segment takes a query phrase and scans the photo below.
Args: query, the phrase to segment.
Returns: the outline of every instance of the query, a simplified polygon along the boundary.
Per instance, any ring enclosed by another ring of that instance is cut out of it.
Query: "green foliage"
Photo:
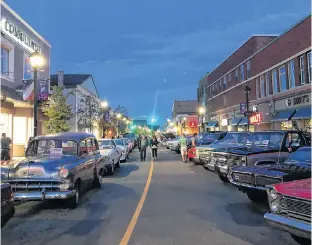
[[[102,114],[99,101],[97,101],[94,97],[85,95],[81,101],[80,100],[79,106],[77,112],[77,123],[78,129],[79,131],[83,131],[86,129],[90,129],[91,133],[93,130],[91,129],[95,128],[99,128],[100,124],[101,114]]]
[[[70,128],[68,122],[72,116],[72,113],[71,106],[67,104],[66,100],[67,98],[63,93],[63,87],[56,86],[52,86],[51,89],[53,93],[49,98],[49,100],[44,103],[43,106],[42,110],[44,115],[48,117],[48,121],[44,121],[44,125],[48,133],[52,133],[65,132],[70,130]]]

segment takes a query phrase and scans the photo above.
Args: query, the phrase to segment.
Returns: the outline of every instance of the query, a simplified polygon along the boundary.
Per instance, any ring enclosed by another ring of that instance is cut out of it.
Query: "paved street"
[[[181,162],[178,154],[161,148],[158,161],[154,163],[152,179],[144,204],[137,221],[133,232],[130,237],[129,244],[142,245],[245,245],[249,244],[260,245],[289,245],[294,243],[288,234],[270,228],[264,222],[263,217],[266,207],[259,207],[252,204],[244,195],[228,184],[221,183],[217,176],[199,166]],[[19,205],[15,216],[2,230],[2,244],[7,245],[27,244],[38,245],[67,245],[71,244],[80,245],[88,244],[115,245],[120,244],[140,200],[148,177],[151,164],[150,161],[138,162],[138,154],[137,150],[131,154],[131,160],[123,164],[114,176],[105,178],[104,184],[100,190],[91,190],[85,193],[81,204],[74,210],[62,209],[58,202],[32,202]]]

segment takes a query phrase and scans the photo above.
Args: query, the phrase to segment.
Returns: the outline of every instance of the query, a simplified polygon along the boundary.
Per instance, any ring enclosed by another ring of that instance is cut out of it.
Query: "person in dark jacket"
[[[151,144],[152,154],[153,160],[157,160],[157,155],[158,145],[159,143],[156,137],[157,136],[153,136],[153,138],[151,140]]]
[[[139,134],[137,141],[137,143],[138,147],[140,153],[141,150],[141,136]]]
[[[146,136],[143,135],[141,140],[140,141],[140,153],[141,161],[145,161],[146,159],[146,150],[148,146],[148,138],[147,140]]]

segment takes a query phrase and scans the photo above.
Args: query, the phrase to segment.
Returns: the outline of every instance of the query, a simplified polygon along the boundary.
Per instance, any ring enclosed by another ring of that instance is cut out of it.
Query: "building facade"
[[[251,131],[259,130],[280,129],[287,129],[293,127],[294,121],[302,129],[309,130],[311,127],[311,57],[311,16],[309,16],[278,37],[271,36],[265,37],[252,37],[226,60],[213,71],[206,76],[207,81],[206,90],[206,115],[205,113],[206,127],[210,130],[220,130],[239,131],[246,130],[247,118],[244,113],[247,108],[245,90],[246,86],[250,87],[249,98],[249,110],[254,112],[248,116]],[[202,92],[198,94],[199,101],[203,96]]]
[[[1,42],[1,72],[0,76],[1,80],[1,104],[0,127],[0,133],[4,133],[12,139],[12,145],[11,156],[20,156],[24,155],[25,146],[27,145],[29,137],[33,136],[33,101],[24,101],[22,93],[23,80],[32,80],[32,74],[29,57],[32,52],[40,52],[46,62],[38,74],[38,79],[48,81],[50,74],[50,53],[51,45],[16,13],[5,3],[1,0]],[[38,133],[42,134],[42,122],[44,118],[39,107],[38,116]]]

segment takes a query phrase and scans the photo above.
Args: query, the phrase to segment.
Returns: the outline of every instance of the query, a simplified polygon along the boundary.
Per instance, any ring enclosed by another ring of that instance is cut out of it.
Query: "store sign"
[[[36,43],[24,32],[8,20],[6,18],[2,18],[1,21],[1,32],[2,32],[7,35],[13,39],[21,45],[27,49],[31,52],[41,52],[41,50],[40,46]]]
[[[310,102],[309,95],[304,95],[302,96],[293,98],[293,105],[305,104]]]
[[[210,117],[210,121],[219,121],[218,116],[212,116],[214,117]]]
[[[254,114],[255,115],[249,117],[250,124],[256,124],[261,123],[262,119],[262,115],[259,113],[258,113]]]
[[[221,124],[223,126],[228,126],[228,119],[222,119]]]
[[[195,121],[189,121],[189,127],[190,127],[192,128],[197,127],[197,122]]]

